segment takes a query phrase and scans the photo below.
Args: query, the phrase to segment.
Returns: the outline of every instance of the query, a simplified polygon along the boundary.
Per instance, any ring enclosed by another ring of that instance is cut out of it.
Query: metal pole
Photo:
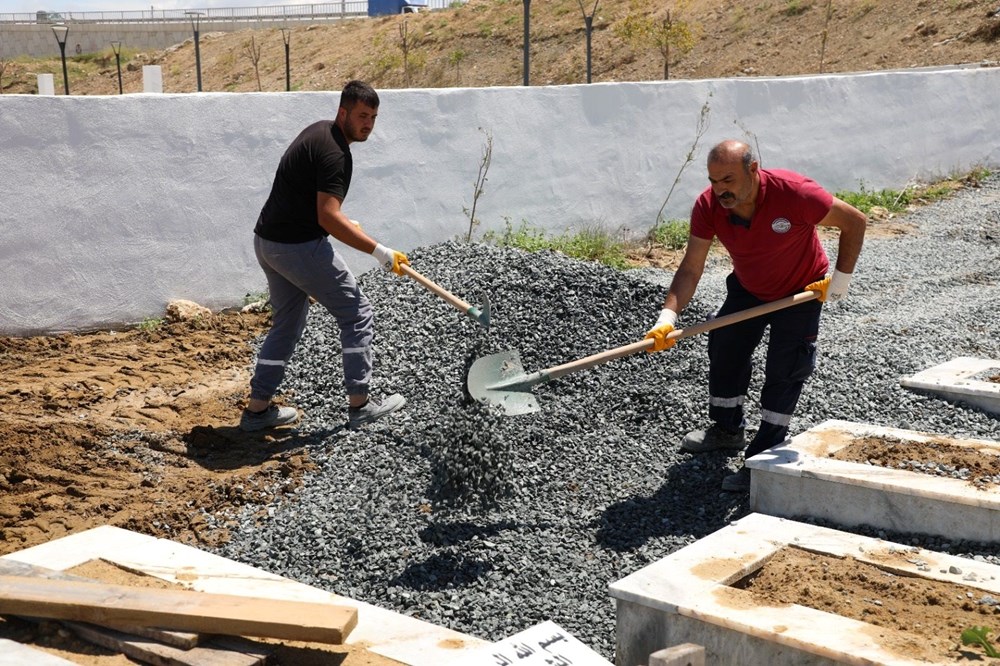
[[[123,94],[122,78],[120,60],[121,41],[112,41],[111,44],[116,57],[117,77],[118,77],[119,95]]]
[[[290,40],[291,30],[288,28],[281,28],[282,36],[283,36],[285,57],[286,91],[290,91]]]
[[[200,52],[199,27],[201,12],[190,11],[184,13],[190,16],[194,36],[194,40],[196,63],[197,87],[198,92],[202,92],[202,78]]]
[[[585,16],[586,32],[586,61],[587,81],[588,85],[592,80],[592,53],[591,44],[593,20],[593,16]]]
[[[197,27],[194,32],[194,33],[197,79],[197,88],[198,92],[202,92],[202,77],[201,66],[200,51],[199,32]]]
[[[530,67],[530,47],[529,43],[530,33],[530,0],[523,0],[524,12],[523,61],[523,86],[530,86],[530,79],[529,75]]]
[[[65,95],[69,95],[68,73],[65,52],[65,47],[70,27],[59,24],[51,27],[56,38],[60,49],[64,82],[64,89]]]
[[[69,90],[67,66],[65,52],[65,42],[59,43],[61,55],[62,65],[62,69],[64,80],[64,92],[67,97],[70,93]]]

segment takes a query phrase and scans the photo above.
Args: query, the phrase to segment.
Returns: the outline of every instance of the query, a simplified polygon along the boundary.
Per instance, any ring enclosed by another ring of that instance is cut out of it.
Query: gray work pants
[[[340,330],[345,388],[348,395],[364,395],[368,393],[372,367],[373,310],[342,257],[336,253],[329,237],[303,243],[276,243],[254,235],[255,254],[267,278],[272,314],[272,326],[259,352],[251,384],[251,399],[271,400],[284,376],[286,366],[306,326],[310,295],[335,318]]]

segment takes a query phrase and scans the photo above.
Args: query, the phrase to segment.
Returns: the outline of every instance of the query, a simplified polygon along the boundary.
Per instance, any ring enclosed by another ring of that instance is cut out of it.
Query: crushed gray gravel
[[[468,401],[463,389],[467,365],[484,354],[516,349],[528,373],[639,340],[657,316],[671,273],[647,269],[621,272],[547,252],[533,254],[491,246],[450,242],[409,252],[414,268],[475,305],[484,292],[493,302],[493,328],[488,333],[411,280],[370,270],[360,279],[376,310],[375,369],[378,391],[402,393],[410,402],[399,414],[358,431],[346,431],[338,334],[332,318],[317,306],[291,365],[282,393],[306,414],[298,433],[319,467],[295,496],[236,517],[241,526],[217,553],[308,584],[495,641],[550,619],[611,660],[614,654],[614,608],[607,585],[747,514],[748,497],[720,491],[721,478],[741,462],[720,452],[693,456],[677,449],[685,432],[707,425],[707,336],[687,337],[666,353],[635,355],[532,388],[542,412],[506,417]],[[807,385],[791,427],[794,434],[832,418],[949,435],[1000,440],[1000,419],[978,409],[902,389],[899,379],[958,356],[1000,359],[1000,178],[993,176],[980,187],[906,215],[914,230],[901,236],[868,238],[846,302],[826,306],[821,331],[819,367]],[[953,542],[924,534],[915,525],[913,533],[893,534],[861,527],[850,531],[1000,564],[1000,544]],[[713,260],[678,325],[696,324],[721,304],[728,261]],[[762,354],[751,387],[748,419],[756,427],[755,401],[761,384]]]

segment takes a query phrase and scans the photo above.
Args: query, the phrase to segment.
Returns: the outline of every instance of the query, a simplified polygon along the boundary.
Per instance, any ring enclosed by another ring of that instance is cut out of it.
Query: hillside
[[[766,0],[746,2],[731,0],[687,0],[661,3],[653,0],[549,0],[531,5],[531,85],[586,83],[586,35],[583,11],[593,12],[592,75],[593,82],[662,80],[665,60],[655,46],[635,46],[618,37],[627,17],[671,18],[694,35],[690,52],[671,51],[669,78],[708,78],[742,76],[779,76],[825,72],[850,72],[965,64],[997,65],[1000,60],[1000,3],[996,0]],[[290,47],[292,90],[339,90],[347,79],[362,78],[381,88],[522,85],[523,2],[517,0],[472,0],[466,5],[447,10],[293,28]],[[278,29],[212,33],[203,24],[200,42],[204,91],[213,92],[282,91],[285,87],[284,43]],[[192,39],[162,52],[134,52],[126,44],[122,62],[125,93],[142,91],[141,65],[161,65],[165,93],[196,91],[194,44]],[[69,58],[71,94],[117,94],[116,64],[110,49],[103,55]],[[6,93],[35,93],[37,72],[55,73],[57,91],[61,91],[61,64],[56,60],[8,60],[0,73],[0,89]],[[251,53],[258,48],[259,87]],[[403,35],[408,49],[407,66],[403,63]]]

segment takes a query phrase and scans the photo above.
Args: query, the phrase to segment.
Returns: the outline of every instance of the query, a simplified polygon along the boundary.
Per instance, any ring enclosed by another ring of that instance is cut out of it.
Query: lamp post
[[[281,29],[284,45],[285,58],[286,92],[290,90],[290,43],[291,29],[284,27]]]
[[[595,0],[592,11],[588,16],[583,5],[583,0],[578,0],[585,21],[586,41],[586,79],[588,84],[592,82],[592,53],[591,46],[593,27],[593,18],[600,0]]]
[[[192,11],[184,11],[185,15],[190,16],[191,24],[193,30],[196,62],[197,84],[198,93],[202,91],[202,82],[200,52],[199,31],[200,17],[204,12]]]
[[[121,44],[121,40],[111,41],[111,45],[116,58],[117,73],[118,79],[119,95],[123,94],[122,78],[120,62]]]
[[[70,94],[69,90],[67,66],[66,62],[65,49],[69,27],[63,24],[52,25],[52,30],[59,45],[60,49],[64,82],[64,91],[67,96]]]

